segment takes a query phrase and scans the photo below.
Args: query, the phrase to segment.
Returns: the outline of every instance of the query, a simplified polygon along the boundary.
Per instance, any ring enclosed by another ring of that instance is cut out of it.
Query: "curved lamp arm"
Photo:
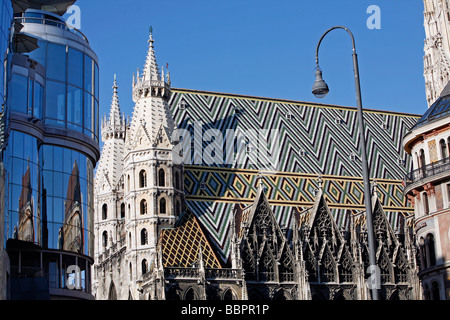
[[[318,43],[316,50],[316,66],[319,67],[319,57],[318,59],[319,53],[319,48],[322,41],[327,34],[333,30],[338,29],[342,29],[346,31],[347,31],[350,36],[352,41],[353,53],[354,54],[356,54],[356,50],[355,41],[354,37],[351,31],[347,28],[343,26],[336,26],[329,29],[323,34]]]

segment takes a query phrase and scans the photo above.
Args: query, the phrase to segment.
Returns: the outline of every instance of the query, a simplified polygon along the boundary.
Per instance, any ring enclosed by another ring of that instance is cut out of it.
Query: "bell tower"
[[[133,274],[134,280],[147,272],[150,261],[157,248],[159,233],[162,228],[174,227],[180,215],[184,204],[183,181],[184,170],[183,165],[175,164],[175,158],[174,147],[178,144],[177,129],[168,102],[171,96],[170,75],[167,69],[166,75],[163,68],[159,68],[156,60],[152,30],[150,30],[149,45],[146,60],[142,74],[138,71],[133,77],[133,100],[135,105],[130,126],[126,136],[124,162],[125,201],[128,205],[126,224],[127,250],[130,262],[130,270],[136,270]]]

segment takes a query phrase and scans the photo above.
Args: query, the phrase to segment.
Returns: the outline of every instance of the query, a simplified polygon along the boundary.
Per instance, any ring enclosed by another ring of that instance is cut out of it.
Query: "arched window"
[[[128,175],[127,178],[127,191],[130,191],[130,175]]]
[[[428,196],[426,192],[424,192],[422,197],[424,214],[427,215],[430,213],[429,209],[429,205]]]
[[[165,173],[164,169],[160,168],[162,169],[159,169],[158,174],[158,186],[163,187],[165,186]]]
[[[419,168],[421,168],[425,167],[426,163],[424,150],[422,149],[420,149],[419,154]]]
[[[427,240],[428,253],[429,259],[430,267],[436,265],[436,264],[435,243],[433,234],[429,233],[426,238]]]
[[[139,174],[139,186],[140,188],[144,188],[147,187],[147,174],[145,170],[141,170]]]
[[[102,209],[102,220],[106,220],[107,218],[107,210],[108,212],[107,204],[103,204]]]
[[[186,293],[185,296],[185,300],[196,300],[196,296],[194,291],[193,288],[189,288]]]
[[[225,293],[223,299],[224,300],[235,300],[234,297],[234,295],[232,289],[228,289]]]
[[[131,232],[129,232],[129,243],[128,244],[130,248],[132,245],[132,239]]]
[[[148,234],[146,229],[142,229],[141,232],[141,245],[147,245],[148,243]]]
[[[108,235],[107,231],[104,231],[102,235],[102,239],[103,249],[106,250],[108,242]]]
[[[121,206],[121,219],[124,219],[125,217],[125,203],[122,203]]]
[[[145,275],[147,273],[148,269],[148,263],[146,259],[143,259],[141,265],[142,263],[142,275]]]
[[[441,139],[440,142],[440,146],[442,157],[442,159],[444,159],[448,158],[448,153],[446,141],[443,139]]]
[[[425,241],[423,237],[421,237],[419,243],[420,258],[421,268],[422,270],[426,268],[427,268],[427,258]]]
[[[159,209],[160,214],[166,214],[166,202],[165,198],[161,198],[160,201],[160,211]]]
[[[147,214],[147,202],[144,198],[142,201],[141,199],[140,206],[140,214],[143,215]]]

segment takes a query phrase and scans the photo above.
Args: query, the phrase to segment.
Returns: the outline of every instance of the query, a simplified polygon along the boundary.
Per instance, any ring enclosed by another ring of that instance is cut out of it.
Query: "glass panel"
[[[93,94],[93,89],[94,76],[93,65],[94,63],[92,59],[86,55],[85,56],[85,61],[84,78],[85,76],[84,85],[84,89],[89,92]]]
[[[68,82],[80,88],[84,87],[83,86],[83,55],[80,51],[70,48],[69,47],[68,58]]]
[[[43,106],[44,92],[44,88],[37,82],[35,82],[34,91],[34,107],[33,112],[34,117],[38,119],[42,119]]]
[[[27,114],[27,94],[23,94],[28,92],[28,78],[15,74],[13,74],[11,84],[12,91],[10,104],[12,110],[18,112]]]
[[[62,120],[55,123],[59,124],[57,125],[65,126],[65,109],[66,99],[65,88],[65,84],[55,82],[51,81],[47,81],[46,92],[46,108],[45,113],[46,119],[49,118],[57,120]]]
[[[95,63],[94,62],[95,66],[95,73],[94,77],[95,81],[95,96],[98,101],[99,99],[99,68],[97,64]]]
[[[72,129],[81,130],[83,123],[83,114],[82,110],[83,104],[83,90],[79,88],[75,87],[69,85],[67,93],[67,115],[68,127]]]
[[[28,103],[27,114],[30,116],[34,115],[33,114],[33,99],[34,81],[31,79],[29,79],[28,94]]]
[[[93,124],[94,118],[93,102],[94,98],[89,94],[85,92],[84,115],[84,127],[89,131],[85,131],[86,134],[90,136],[92,135],[91,132],[94,128]]]
[[[61,81],[66,82],[66,48],[67,47],[51,43],[47,43],[47,78]]]
[[[36,61],[45,67],[46,65],[46,49],[47,43],[48,42],[39,40],[38,43],[39,48],[29,53],[28,54],[31,59]]]

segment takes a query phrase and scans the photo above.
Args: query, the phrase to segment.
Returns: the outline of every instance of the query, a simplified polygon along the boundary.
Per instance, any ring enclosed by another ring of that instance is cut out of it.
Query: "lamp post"
[[[329,89],[322,77],[322,71],[319,66],[318,54],[320,45],[324,37],[333,30],[338,29],[344,29],[351,37],[353,48],[353,63],[355,84],[356,88],[357,108],[357,113],[359,125],[360,146],[362,161],[364,188],[364,193],[366,213],[366,222],[368,235],[370,272],[375,272],[375,286],[371,282],[372,296],[372,300],[378,300],[378,291],[377,287],[379,283],[379,277],[378,268],[376,267],[375,248],[371,198],[371,189],[369,173],[369,168],[367,158],[363,113],[358,62],[354,36],[348,28],[341,26],[335,26],[326,31],[319,40],[316,51],[316,80],[313,86],[312,93],[319,98],[323,98],[328,94]]]

